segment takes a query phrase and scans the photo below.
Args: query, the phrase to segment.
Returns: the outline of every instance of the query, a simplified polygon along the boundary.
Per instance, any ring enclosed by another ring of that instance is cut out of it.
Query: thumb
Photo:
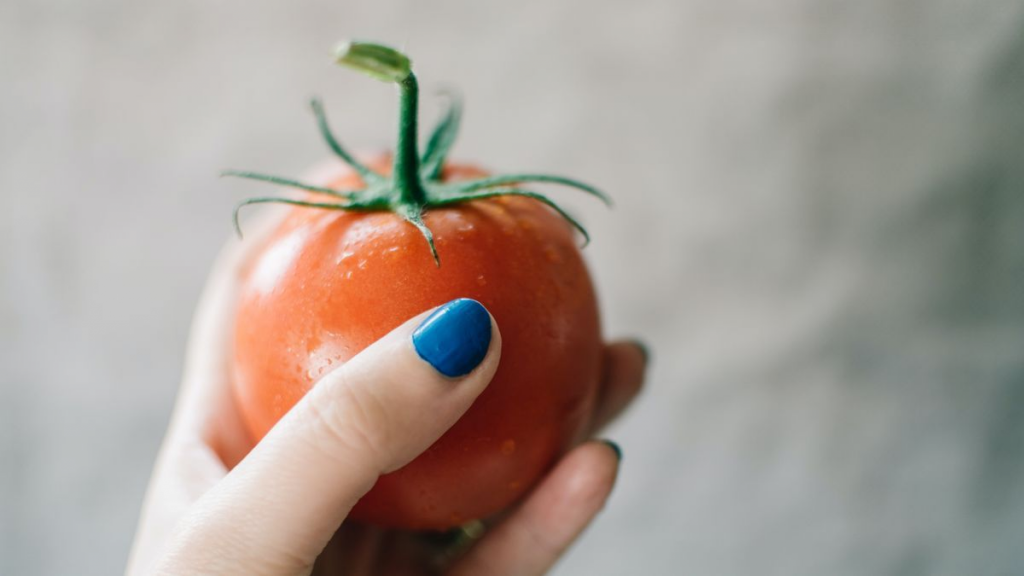
[[[501,337],[488,311],[476,301],[461,298],[408,321],[320,380],[221,483],[203,496],[183,522],[164,563],[168,572],[219,571],[253,574],[287,574],[307,572],[354,504],[372,487],[381,474],[398,469],[425,450],[459,419],[490,381],[499,363]]]

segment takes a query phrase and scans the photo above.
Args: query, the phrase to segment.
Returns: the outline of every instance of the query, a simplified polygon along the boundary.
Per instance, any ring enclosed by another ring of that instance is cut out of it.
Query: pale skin
[[[272,225],[273,217],[248,228],[245,242],[229,241],[214,267],[194,319],[179,397],[151,480],[127,570],[127,574],[236,574],[278,576],[316,574],[363,575],[537,575],[546,573],[603,508],[613,488],[620,462],[614,450],[602,442],[585,441],[566,454],[522,503],[499,519],[491,519],[482,537],[457,555],[443,538],[345,523],[348,512],[380,475],[398,469],[424,451],[464,413],[490,381],[501,359],[501,329],[492,321],[492,340],[486,358],[469,374],[456,380],[442,376],[416,354],[410,336],[429,311],[408,321],[323,378],[254,448],[244,431],[228,385],[229,339],[239,272]],[[640,389],[645,366],[645,354],[636,344],[624,342],[606,346],[604,378],[591,429],[595,432],[620,413]]]

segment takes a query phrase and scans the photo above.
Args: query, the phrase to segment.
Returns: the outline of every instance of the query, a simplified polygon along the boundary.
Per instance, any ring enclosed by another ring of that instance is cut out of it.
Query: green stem
[[[393,174],[395,187],[399,194],[400,202],[421,207],[426,204],[426,196],[420,181],[419,168],[419,158],[417,142],[418,100],[418,85],[415,75],[411,72],[399,83],[400,91],[400,109],[397,144],[393,167]]]
[[[418,154],[417,129],[418,103],[418,84],[407,56],[387,46],[364,42],[346,42],[337,47],[335,57],[337,62],[382,81],[398,85],[400,94],[398,132],[391,177],[386,177],[375,173],[352,157],[332,135],[319,100],[311,102],[322,136],[337,155],[359,172],[366,184],[365,188],[354,191],[342,191],[261,173],[229,171],[225,174],[326,194],[335,198],[336,202],[317,202],[301,199],[271,197],[255,198],[242,202],[235,210],[235,224],[238,229],[238,210],[250,204],[281,203],[310,208],[353,211],[390,210],[416,228],[424,236],[436,265],[441,264],[432,232],[423,221],[424,210],[502,196],[520,196],[545,204],[580,231],[586,241],[590,238],[580,224],[546,196],[517,187],[523,183],[533,182],[565,185],[585,191],[609,203],[608,197],[599,190],[587,184],[561,176],[529,173],[492,176],[474,180],[446,183],[440,178],[445,159],[456,137],[461,117],[461,105],[457,97],[428,140],[423,158]]]
[[[353,41],[342,43],[336,50],[335,57],[337,62],[367,74],[379,80],[397,84],[400,89],[399,131],[393,167],[393,181],[396,193],[395,203],[415,206],[420,210],[426,203],[426,196],[419,175],[419,160],[417,145],[418,85],[409,60],[405,55],[387,46],[365,42]]]

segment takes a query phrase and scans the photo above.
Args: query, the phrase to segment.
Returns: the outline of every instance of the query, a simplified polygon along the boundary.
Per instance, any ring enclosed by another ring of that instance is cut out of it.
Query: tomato
[[[406,466],[382,477],[352,511],[351,518],[384,526],[411,529],[444,529],[497,513],[521,498],[585,431],[596,399],[602,348],[596,296],[570,223],[557,211],[536,198],[513,195],[469,199],[451,204],[426,199],[420,221],[433,236],[428,249],[424,231],[402,209],[323,209],[322,204],[338,198],[316,190],[362,190],[390,171],[386,156],[370,163],[371,175],[349,172],[305,188],[314,191],[293,206],[244,273],[234,334],[233,389],[249,432],[258,441],[320,378],[411,317],[456,298],[467,297],[481,301],[493,315],[502,334],[502,358],[492,382],[462,418],[428,450]],[[429,182],[432,190],[447,190],[444,186],[487,176],[472,166],[448,165]],[[398,179],[402,163],[396,158],[393,178]]]

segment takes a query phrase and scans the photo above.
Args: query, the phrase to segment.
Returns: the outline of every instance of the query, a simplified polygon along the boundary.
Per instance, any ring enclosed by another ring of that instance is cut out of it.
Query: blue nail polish
[[[613,450],[618,460],[621,462],[623,457],[623,453],[621,448],[618,444],[613,441],[606,439],[602,439],[601,442],[607,445],[611,449]]]
[[[470,299],[456,299],[436,309],[414,332],[412,338],[414,346],[419,356],[430,364],[439,372],[448,377],[464,376],[473,370],[485,358],[491,339],[491,321],[486,308],[477,301]]]

